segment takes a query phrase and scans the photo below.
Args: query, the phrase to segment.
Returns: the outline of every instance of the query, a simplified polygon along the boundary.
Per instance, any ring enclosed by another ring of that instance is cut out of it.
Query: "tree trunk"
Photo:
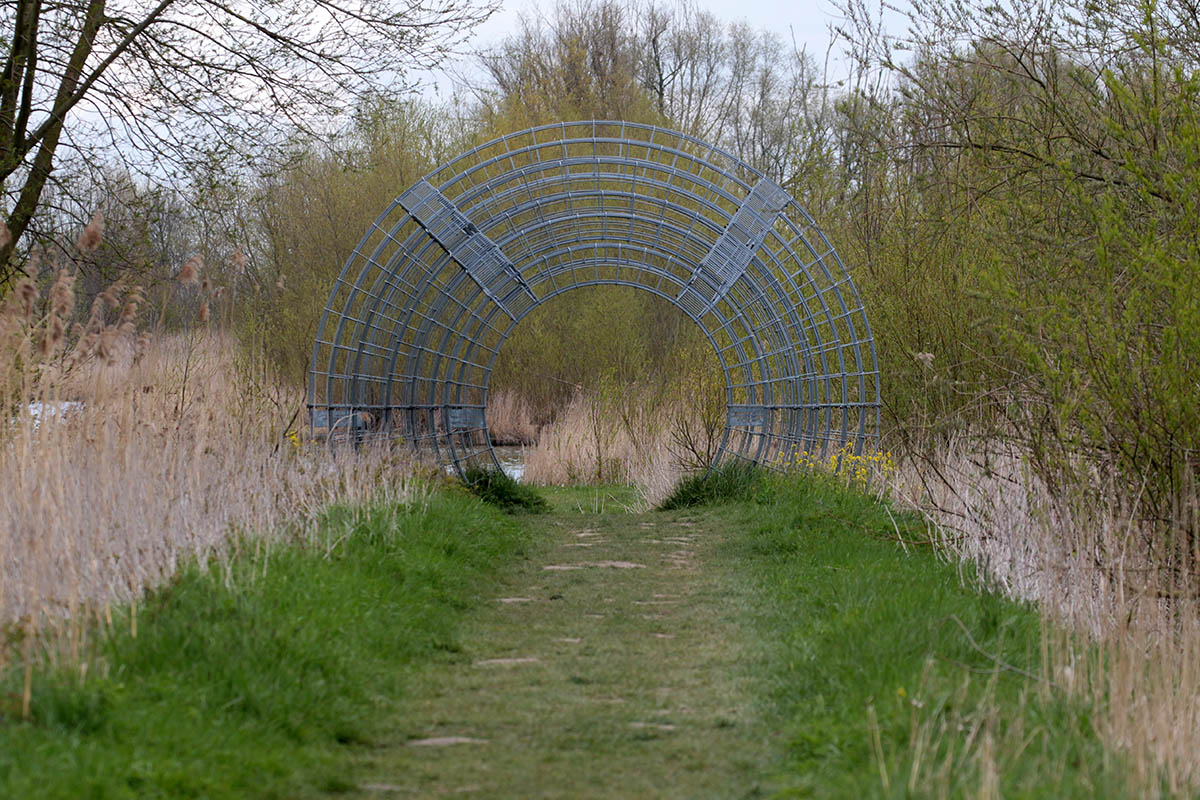
[[[0,285],[9,283],[17,269],[12,260],[16,246],[24,234],[38,207],[41,194],[53,168],[53,161],[67,113],[73,105],[73,96],[79,84],[86,62],[92,51],[96,34],[105,19],[105,0],[91,0],[88,5],[78,39],[59,85],[50,119],[16,203],[8,219],[10,238],[8,243],[0,248]]]

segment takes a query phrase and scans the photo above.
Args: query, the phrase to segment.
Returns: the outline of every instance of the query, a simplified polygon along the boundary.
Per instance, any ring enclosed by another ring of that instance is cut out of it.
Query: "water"
[[[44,402],[28,402],[27,410],[33,421],[33,426],[36,430],[43,420],[58,419],[63,419],[82,410],[85,403],[74,401]]]
[[[494,449],[502,470],[508,475],[518,481],[523,480],[525,468],[525,448],[518,446],[510,447],[495,447]]]
[[[522,481],[525,469],[525,455],[524,448],[519,446],[499,447],[494,448],[497,459],[503,472],[518,481]],[[454,475],[456,470],[452,464],[446,464],[445,469],[447,474]]]

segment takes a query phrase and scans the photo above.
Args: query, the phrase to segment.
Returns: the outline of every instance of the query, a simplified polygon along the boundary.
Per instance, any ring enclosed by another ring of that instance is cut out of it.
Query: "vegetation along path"
[[[526,518],[536,542],[461,631],[459,648],[413,673],[387,733],[364,750],[356,772],[363,795],[580,798],[899,797],[1094,797],[1099,787],[1119,795],[1120,762],[1099,746],[1087,709],[1056,689],[1045,654],[1046,633],[1036,611],[981,589],[968,570],[932,553],[923,523],[829,479],[771,479],[751,474],[732,477],[725,487],[694,483],[675,493],[682,510],[624,514],[616,497],[596,489],[550,492],[556,513]]]
[[[392,745],[372,751],[365,790],[418,796],[543,797],[664,797],[739,796],[753,789],[764,767],[764,735],[742,660],[751,646],[742,624],[744,596],[736,590],[717,553],[726,531],[693,513],[587,514],[580,510],[603,499],[599,493],[585,502],[579,494],[558,498],[564,506],[574,500],[577,508],[533,519],[541,542],[462,633],[462,652],[416,676],[398,714]]]
[[[248,538],[222,559],[184,567],[165,585],[70,637],[80,656],[66,648],[29,671],[20,657],[0,665],[0,797],[264,797],[696,798],[1135,797],[1120,758],[1099,744],[1092,706],[1065,690],[1070,674],[1049,656],[1048,634],[1036,611],[981,588],[968,567],[936,557],[921,521],[822,476],[784,478],[731,470],[685,484],[676,492],[677,510],[630,514],[631,489],[549,489],[550,513],[511,516],[451,486],[432,488],[408,501],[328,508],[316,530],[265,547]],[[10,630],[5,653],[26,653],[20,630]]]

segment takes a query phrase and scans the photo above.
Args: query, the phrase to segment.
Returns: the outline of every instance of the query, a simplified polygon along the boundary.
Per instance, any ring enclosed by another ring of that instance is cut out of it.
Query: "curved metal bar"
[[[797,450],[829,455],[846,447],[858,453],[877,436],[880,409],[877,355],[864,308],[846,268],[811,216],[780,188],[734,156],[694,137],[643,124],[588,121],[539,126],[480,145],[435,170],[401,194],[367,231],[336,279],[314,343],[308,392],[311,425],[335,440],[399,439],[460,471],[473,464],[497,463],[488,437],[486,411],[491,372],[505,341],[522,318],[559,295],[584,286],[619,285],[649,292],[669,301],[702,330],[724,374],[728,418],[716,460],[731,458],[770,463]]]

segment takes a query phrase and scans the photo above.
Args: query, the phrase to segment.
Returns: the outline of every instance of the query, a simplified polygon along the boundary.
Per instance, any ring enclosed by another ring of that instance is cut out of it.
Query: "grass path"
[[[28,720],[21,709],[24,669],[0,669],[0,797],[261,797],[700,798],[781,797],[844,799],[1153,797],[1099,740],[1093,705],[1059,687],[1066,677],[1036,610],[980,589],[967,565],[948,562],[921,544],[922,522],[819,476],[772,479],[760,476],[733,499],[684,511],[629,514],[620,509],[621,493],[587,488],[549,491],[553,513],[513,518],[451,487],[412,503],[329,508],[318,529],[287,546],[243,549],[227,563],[192,564],[140,600],[136,635],[129,609],[96,626],[90,660],[34,670]]]
[[[748,647],[741,596],[719,558],[723,531],[696,514],[583,514],[560,511],[530,520],[539,532],[529,559],[509,575],[502,589],[460,634],[463,651],[414,673],[394,717],[396,725],[364,756],[362,790],[365,796],[459,797],[683,798],[756,796],[768,752],[744,662]]]

